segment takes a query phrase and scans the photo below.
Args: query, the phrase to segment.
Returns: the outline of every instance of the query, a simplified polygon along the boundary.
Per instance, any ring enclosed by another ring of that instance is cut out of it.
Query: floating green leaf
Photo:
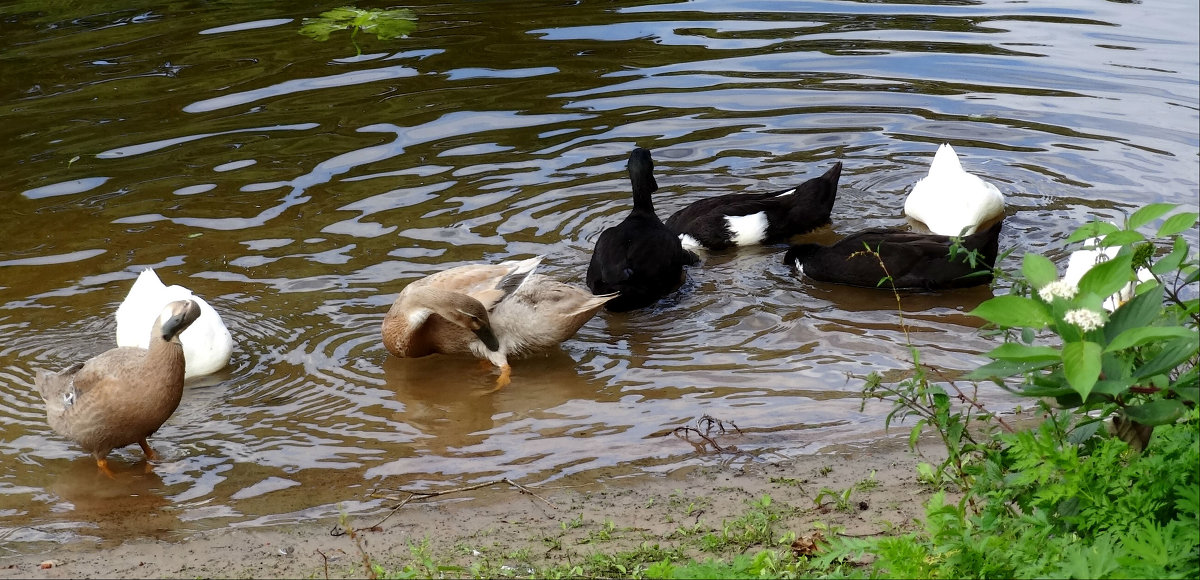
[[[416,29],[416,17],[412,11],[406,9],[384,10],[373,9],[367,10],[347,6],[337,8],[321,13],[318,18],[304,18],[299,33],[319,41],[326,41],[332,33],[342,30],[351,30],[351,41],[361,55],[361,51],[354,39],[358,31],[373,34],[381,40],[404,37]]]

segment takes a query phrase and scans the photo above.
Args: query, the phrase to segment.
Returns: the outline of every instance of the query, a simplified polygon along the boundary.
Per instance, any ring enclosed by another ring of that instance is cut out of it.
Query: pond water
[[[10,549],[75,538],[181,537],[195,530],[292,522],[375,509],[374,488],[458,486],[503,477],[530,484],[664,472],[695,463],[756,461],[813,453],[879,436],[888,407],[859,404],[863,376],[875,371],[894,381],[909,368],[908,339],[929,363],[952,373],[975,367],[994,344],[965,313],[993,294],[990,288],[904,296],[903,322],[890,293],[798,281],[780,262],[782,246],[706,254],[681,291],[652,308],[627,314],[601,313],[555,353],[515,363],[511,386],[488,394],[495,372],[469,359],[437,356],[407,361],[388,356],[378,337],[383,314],[404,285],[424,275],[459,264],[545,255],[543,273],[581,286],[594,240],[632,207],[624,163],[635,145],[655,153],[659,216],[716,193],[783,189],[845,163],[832,225],[809,236],[827,242],[866,226],[903,226],[902,202],[942,141],[954,144],[967,168],[1001,187],[1009,205],[1000,247],[1016,251],[1000,265],[1013,270],[1024,251],[1044,252],[1065,267],[1064,238],[1088,219],[1115,219],[1150,201],[1196,206],[1200,188],[1197,5],[1194,1],[914,2],[699,0],[668,2],[462,2],[413,4],[419,27],[407,38],[385,41],[341,31],[322,43],[298,34],[302,20],[341,3],[290,9],[276,3],[10,2],[0,9],[1,138],[0,295],[0,535]],[[56,370],[115,346],[113,314],[139,271],[147,267],[206,298],[224,317],[238,344],[228,369],[188,384],[181,407],[150,441],[165,458],[147,472],[136,445],[111,454],[116,480],[100,477],[90,456],[50,430],[32,381],[37,369]],[[739,428],[719,438],[739,452],[714,453],[670,434],[707,414]],[[982,397],[1000,408],[1013,402],[985,386]]]

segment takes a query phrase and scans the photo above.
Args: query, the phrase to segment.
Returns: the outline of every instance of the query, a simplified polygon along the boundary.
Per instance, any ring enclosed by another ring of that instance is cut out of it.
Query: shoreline
[[[364,557],[392,572],[421,559],[446,568],[448,576],[470,576],[473,569],[528,576],[548,566],[568,565],[600,552],[634,549],[644,544],[686,547],[685,535],[720,529],[769,497],[775,530],[803,536],[824,529],[854,536],[901,533],[916,528],[933,489],[917,480],[916,464],[926,460],[907,448],[907,436],[891,436],[859,446],[838,445],[838,452],[734,465],[727,463],[682,468],[665,475],[641,475],[528,488],[529,494],[501,482],[491,486],[450,490],[432,498],[410,501],[395,510],[349,516],[346,523],[360,530],[355,535],[330,535],[340,523],[332,518],[307,523],[255,528],[231,527],[195,533],[179,541],[136,539],[111,547],[76,542],[0,556],[0,578],[161,578],[206,577],[223,578],[364,577]],[[941,447],[931,440],[920,448],[927,456]],[[704,559],[718,555],[695,553],[691,556]],[[50,569],[39,567],[46,561],[55,563]],[[402,493],[388,508],[401,504]]]

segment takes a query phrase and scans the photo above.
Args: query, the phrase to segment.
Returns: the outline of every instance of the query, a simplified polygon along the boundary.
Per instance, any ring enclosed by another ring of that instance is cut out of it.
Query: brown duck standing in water
[[[115,348],[54,374],[39,372],[34,382],[46,405],[48,423],[55,432],[74,441],[94,456],[101,471],[112,478],[106,458],[112,449],[138,443],[148,459],[158,459],[146,440],[173,414],[181,401],[184,377],[185,359],[178,335],[200,316],[200,309],[195,301],[186,300],[167,303],[154,325],[148,349],[133,347]]]

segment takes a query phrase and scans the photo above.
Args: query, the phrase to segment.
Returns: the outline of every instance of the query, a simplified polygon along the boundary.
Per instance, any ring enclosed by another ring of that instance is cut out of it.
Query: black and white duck
[[[806,233],[829,223],[843,163],[838,162],[823,175],[808,180],[796,187],[769,193],[748,194],[744,193],[727,194],[696,201],[674,214],[664,223],[679,236],[684,247],[689,249],[701,247],[711,250],[719,250],[735,246],[784,243],[794,236]]]

